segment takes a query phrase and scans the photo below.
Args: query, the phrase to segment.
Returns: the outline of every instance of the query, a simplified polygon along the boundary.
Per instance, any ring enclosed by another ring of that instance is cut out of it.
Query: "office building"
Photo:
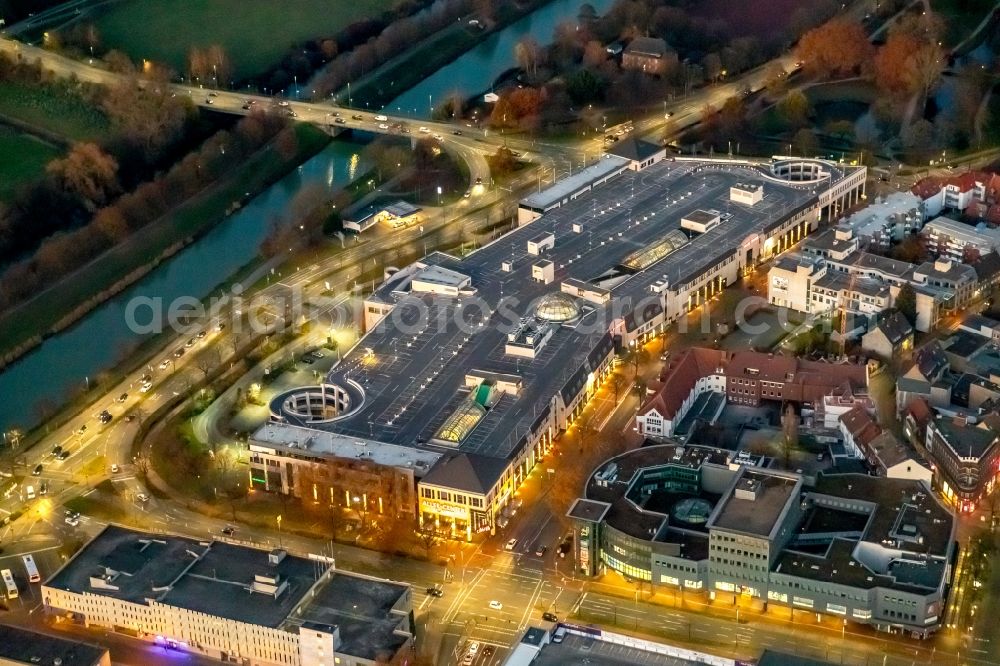
[[[412,658],[413,631],[412,596],[408,585],[337,571],[328,557],[303,558],[280,549],[269,551],[214,541],[201,541],[173,535],[142,532],[111,525],[99,533],[42,586],[41,595],[46,610],[87,626],[100,626],[169,648],[206,655],[212,658],[255,666],[367,666],[375,664],[401,664]]]
[[[659,445],[634,450],[600,464],[586,485],[585,496],[575,501],[567,514],[574,525],[574,566],[588,577],[612,570],[632,579],[678,590],[681,595],[749,601],[766,609],[773,604],[798,610],[831,615],[886,631],[900,631],[926,637],[941,626],[955,545],[955,520],[924,482],[906,479],[878,478],[862,474],[820,475],[811,486],[798,474],[745,466],[727,451],[694,446]]]

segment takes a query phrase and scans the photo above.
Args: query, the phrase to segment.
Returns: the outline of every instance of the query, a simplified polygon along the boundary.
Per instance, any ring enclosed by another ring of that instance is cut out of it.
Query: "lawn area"
[[[39,177],[44,171],[46,164],[61,153],[58,148],[37,138],[6,126],[0,124],[0,155],[5,156],[0,162],[0,201],[9,199],[20,186]]]
[[[108,120],[102,112],[72,93],[55,86],[29,85],[11,82],[0,82],[0,116],[5,116],[42,130],[76,141],[102,139],[110,127]]]
[[[11,349],[34,336],[47,331],[70,311],[123,278],[136,269],[154,261],[170,247],[185,238],[205,232],[222,219],[232,202],[243,200],[246,193],[260,193],[296,166],[321,150],[330,140],[329,136],[311,125],[300,124],[295,127],[298,137],[298,153],[289,160],[283,159],[273,145],[269,144],[246,161],[241,169],[205,192],[180,204],[177,208],[58,283],[43,293],[45,297],[37,297],[0,317],[0,349]]]
[[[135,60],[148,59],[165,63],[183,73],[189,48],[221,45],[234,63],[236,80],[259,74],[276,64],[294,43],[317,37],[331,36],[353,22],[377,14],[393,5],[395,0],[366,0],[359,2],[320,0],[295,0],[291,2],[276,2],[272,0],[129,0],[113,5],[95,21],[105,46],[122,50]]]

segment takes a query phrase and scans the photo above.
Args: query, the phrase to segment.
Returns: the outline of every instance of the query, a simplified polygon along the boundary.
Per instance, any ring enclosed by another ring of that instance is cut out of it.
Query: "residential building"
[[[413,656],[412,596],[410,586],[336,570],[330,557],[298,557],[280,549],[269,551],[231,544],[135,530],[109,525],[92,539],[40,588],[47,613],[59,614],[83,625],[101,627],[167,647],[200,654],[219,660],[257,666],[360,666],[409,663]]]
[[[963,307],[974,294],[975,274],[972,268],[930,263],[919,266],[859,250],[859,240],[852,228],[841,225],[805,239],[801,247],[801,253],[786,255],[776,262],[769,271],[768,300],[772,305],[781,306],[812,314],[830,313],[844,309],[850,314],[868,321],[893,306],[903,285],[909,284],[915,291],[917,316],[914,329],[924,332],[931,330],[938,320],[941,308]]]
[[[801,403],[813,408],[823,402],[823,398],[839,388],[847,386],[855,391],[862,390],[867,393],[867,366],[848,363],[831,363],[750,351],[740,351],[732,354],[724,368],[727,396],[730,403],[755,406],[764,401]]]
[[[875,475],[883,477],[923,481],[930,487],[933,475],[929,466],[921,460],[915,450],[899,441],[892,433],[884,430],[878,425],[867,410],[858,406],[841,416],[840,427],[845,448],[849,455],[863,459]]]
[[[914,333],[913,328],[904,316],[899,312],[894,310],[879,318],[874,327],[862,336],[862,349],[886,361],[892,361],[909,358],[913,353]]]
[[[1000,176],[989,172],[969,171],[943,178],[933,177],[922,179],[910,190],[921,199],[928,216],[934,216],[946,209],[965,211],[974,204],[981,203],[992,206],[1000,203]]]
[[[839,226],[850,228],[859,240],[859,248],[875,252],[885,252],[895,243],[899,243],[908,236],[920,231],[924,223],[924,213],[921,199],[911,192],[894,192],[885,197],[877,197],[872,203],[839,222]]]
[[[702,395],[708,393],[723,396],[718,402],[720,411],[725,402],[725,377],[723,367],[726,356],[724,352],[702,348],[692,348],[684,351],[666,365],[658,381],[649,387],[649,396],[636,414],[637,432],[651,438],[658,439],[673,437],[677,427]]]
[[[660,445],[639,448],[601,463],[589,480],[584,495],[574,502],[567,514],[574,526],[574,567],[586,577],[614,570],[632,580],[673,588],[683,595],[754,603],[766,609],[773,605],[815,613],[827,614],[883,630],[927,636],[941,627],[955,546],[955,519],[923,481],[901,478],[877,478],[862,474],[821,475],[809,484],[801,475],[741,465],[726,451],[695,446]]]
[[[997,434],[1000,430],[1000,418],[995,414],[988,415],[984,420],[976,422],[968,418],[951,418],[940,414],[927,424],[925,445],[935,472],[935,481],[944,497],[956,505],[961,512],[973,512],[993,490],[997,474],[1000,451]]]
[[[902,415],[907,406],[916,398],[924,398],[931,406],[948,406],[951,402],[951,386],[944,379],[949,367],[948,358],[937,341],[932,341],[915,351],[912,364],[896,381],[896,402],[897,414]]]
[[[622,55],[622,69],[641,71],[648,74],[661,75],[665,74],[678,64],[678,57],[676,52],[668,46],[663,39],[648,37],[636,37],[626,47]]]
[[[0,666],[36,665],[51,666],[111,666],[110,654],[107,648],[65,637],[61,637],[9,625],[0,625]]]
[[[980,257],[993,253],[1000,245],[1000,229],[992,228],[983,223],[974,226],[945,217],[939,216],[927,223],[921,233],[925,240],[927,249],[937,256],[971,264],[976,263]]]

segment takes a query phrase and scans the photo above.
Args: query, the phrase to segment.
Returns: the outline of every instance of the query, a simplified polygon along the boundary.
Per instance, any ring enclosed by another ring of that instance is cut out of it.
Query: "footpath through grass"
[[[179,72],[185,72],[188,53],[192,47],[222,46],[233,62],[235,81],[258,74],[276,64],[295,43],[318,37],[331,37],[353,22],[376,15],[392,6],[396,0],[366,0],[359,2],[344,0],[294,0],[282,2],[271,0],[127,0],[113,5],[96,20],[97,28],[105,45],[122,50],[135,60],[147,59],[166,63]]]
[[[46,133],[54,134],[73,141],[96,140],[104,138],[109,130],[109,122],[106,116],[97,108],[77,95],[58,86],[50,85],[24,84],[13,82],[0,82],[0,114]]]
[[[298,140],[298,150],[290,160],[283,159],[274,146],[270,143],[245,162],[242,168],[206,191],[189,200],[80,269],[70,274],[38,296],[2,316],[0,320],[0,349],[11,349],[37,335],[44,335],[67,313],[124,278],[137,269],[155,262],[167,249],[186,238],[203,234],[220,221],[234,201],[243,200],[247,192],[256,195],[277,181],[296,166],[317,153],[330,141],[330,137],[312,125],[300,124],[295,127]]]
[[[43,174],[47,163],[61,153],[60,149],[35,137],[0,124],[0,197],[0,201],[9,200],[21,185],[33,181]]]

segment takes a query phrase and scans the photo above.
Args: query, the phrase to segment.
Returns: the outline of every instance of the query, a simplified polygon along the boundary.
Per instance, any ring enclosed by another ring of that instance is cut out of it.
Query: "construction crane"
[[[846,294],[841,296],[839,306],[841,320],[840,321],[840,336],[841,356],[846,355],[846,349],[847,341],[846,337],[847,329],[847,325],[848,303],[851,298],[852,293],[854,289],[857,275],[852,272],[850,276]]]

